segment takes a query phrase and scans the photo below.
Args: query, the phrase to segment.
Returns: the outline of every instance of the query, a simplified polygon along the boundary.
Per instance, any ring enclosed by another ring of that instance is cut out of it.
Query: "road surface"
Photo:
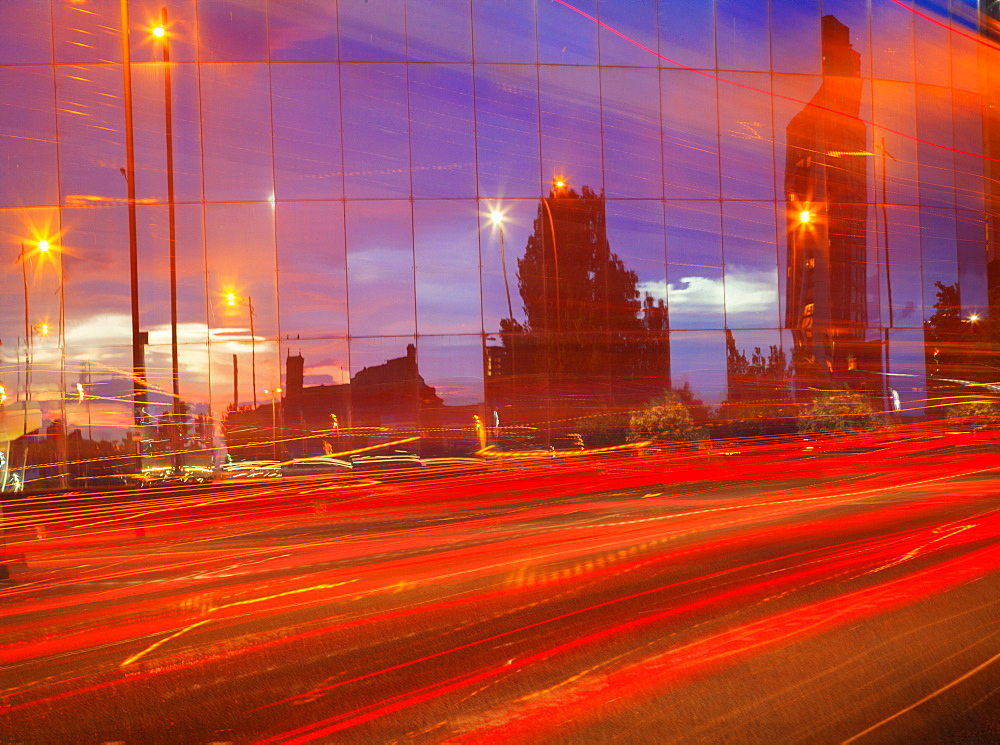
[[[860,439],[785,443],[686,452],[544,457],[487,469],[263,480],[196,488],[6,502],[6,532],[13,582],[0,586],[0,741],[29,743],[708,742],[755,743],[1000,741],[1000,468],[996,438],[986,433],[898,431]]]

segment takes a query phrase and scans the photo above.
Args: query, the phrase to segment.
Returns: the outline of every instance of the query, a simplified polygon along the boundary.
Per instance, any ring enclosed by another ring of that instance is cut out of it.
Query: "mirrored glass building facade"
[[[259,457],[339,452],[380,437],[429,453],[464,453],[504,441],[557,446],[597,417],[628,410],[670,387],[738,419],[741,407],[794,405],[819,390],[846,385],[864,392],[880,409],[916,416],[933,414],[941,400],[997,379],[990,311],[1000,300],[1000,270],[995,258],[998,48],[990,8],[969,0],[934,2],[883,0],[338,0],[131,0],[8,0],[0,5],[0,284],[0,377],[6,396],[5,436],[73,462],[113,451],[199,450]]]

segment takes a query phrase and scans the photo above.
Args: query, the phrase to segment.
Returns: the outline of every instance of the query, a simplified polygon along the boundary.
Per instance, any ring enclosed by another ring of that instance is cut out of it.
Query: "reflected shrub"
[[[798,420],[798,428],[801,433],[827,433],[876,429],[884,425],[884,416],[875,409],[864,395],[848,389],[844,389],[825,393],[815,398],[800,414]]]

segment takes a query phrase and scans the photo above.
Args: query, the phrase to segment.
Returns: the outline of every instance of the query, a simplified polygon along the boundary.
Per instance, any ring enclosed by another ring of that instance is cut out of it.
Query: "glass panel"
[[[738,0],[716,0],[717,14],[716,20],[718,39],[718,66],[721,71],[737,70],[756,71],[768,71],[771,67],[769,38],[769,24],[768,3],[749,3]]]
[[[172,62],[189,62],[198,60],[197,40],[198,36],[197,0],[129,0],[130,49],[131,61],[135,63],[139,62],[162,61],[162,41],[151,32],[162,23],[162,10],[166,5],[168,13],[169,53]],[[111,17],[119,18],[117,6]]]
[[[125,206],[63,210],[63,254],[66,290],[65,305],[67,343],[74,346],[132,345],[128,245],[128,216]],[[145,329],[144,316],[140,315],[141,328]]]
[[[988,307],[987,271],[985,265],[985,223],[980,213],[961,210],[957,214],[956,233],[957,231],[958,267],[963,316],[977,315],[983,318]]]
[[[583,64],[596,65],[598,58],[598,27],[592,20],[552,0],[537,0],[538,26],[538,48],[539,62],[545,64]],[[593,17],[598,17],[597,0],[575,0],[573,6]]]
[[[487,427],[492,426],[492,422],[485,421],[482,340],[481,336],[421,336],[418,350],[419,370],[428,388],[422,397],[420,417],[421,437],[421,453],[423,457],[448,456],[468,456],[479,450],[482,444],[487,444]]]
[[[56,118],[54,109],[52,67],[0,67],[0,90],[5,91],[5,104],[0,111],[0,130],[6,135],[0,139],[0,162],[4,163],[5,178],[0,179],[0,205],[11,206],[57,204],[59,200],[56,181],[57,169],[55,131]]]
[[[421,402],[432,397],[420,373],[416,353],[415,338],[411,336],[352,339],[350,343],[352,420],[352,427],[384,427],[387,431],[364,439],[366,444],[417,436]],[[393,449],[411,452],[419,452],[419,443],[402,443]]]
[[[406,0],[406,26],[409,60],[414,61],[471,61],[472,55],[471,20],[470,0]]]
[[[413,204],[417,326],[419,334],[460,333],[482,333],[482,319],[479,268],[478,210],[476,201],[417,201]]]
[[[633,288],[624,287],[624,297],[630,297],[632,288],[638,294],[638,299],[642,306],[637,315],[650,331],[665,329],[667,292],[664,220],[662,202],[609,200],[606,205],[607,240],[613,255],[620,259],[625,270],[635,273],[636,279]],[[660,308],[661,300],[665,307]]]
[[[411,171],[414,197],[473,197],[476,192],[475,163],[475,125],[472,90],[472,67],[464,65],[411,65],[409,69],[410,103],[409,113],[411,130],[410,143],[413,165]]]
[[[724,400],[727,390],[726,345],[724,331],[673,331],[670,336],[671,358],[671,380],[674,390],[689,386],[694,397],[701,400],[706,406],[716,406]]]
[[[352,449],[350,432],[351,420],[350,371],[347,340],[315,340],[290,343],[287,348],[287,355],[283,361],[285,368],[282,405],[279,414],[281,431],[286,439],[285,445],[291,457],[298,458],[311,456],[336,455]]]
[[[52,19],[55,32],[55,50],[57,63],[86,64],[121,61],[120,4],[117,0],[94,0],[85,5],[65,2],[52,2]],[[123,75],[118,67],[118,78]]]
[[[982,123],[979,96],[955,90],[954,95],[954,144],[956,149],[970,154],[954,153],[955,200],[959,207],[983,211],[983,199],[985,188],[983,179],[984,171],[984,162],[980,156],[984,145],[982,134]]]
[[[864,3],[860,4],[852,0],[822,0],[822,15],[832,15],[837,21],[851,29],[849,38],[852,48],[860,54],[860,76],[870,78],[872,57],[870,36],[871,22],[868,5]]]
[[[501,329],[502,320],[513,317],[522,327],[527,321],[524,310],[524,301],[520,293],[519,263],[523,258],[529,238],[534,232],[539,206],[537,200],[519,200],[495,201],[490,200],[480,203],[480,231],[482,286],[483,324],[488,333],[495,333]],[[491,217],[495,211],[502,224],[498,226]]]
[[[935,312],[941,289],[937,283],[958,288],[958,254],[956,242],[956,228],[954,212],[950,210],[923,209],[920,214],[921,234],[921,243],[924,307],[924,320],[929,319]]]
[[[421,336],[418,343],[419,370],[426,383],[433,388],[436,395],[444,404],[435,413],[430,405],[425,410],[425,427],[427,423],[427,413],[434,413],[441,425],[453,427],[460,426],[468,431],[473,425],[472,414],[479,411],[469,409],[483,403],[483,367],[482,336],[476,335]]]
[[[730,199],[774,199],[774,194],[772,109],[769,77],[761,74],[730,75],[733,81],[743,86],[719,84],[719,124],[723,197]]]
[[[405,201],[383,201],[379,202],[346,202],[346,225],[350,332],[353,336],[414,334],[415,330],[412,219],[410,203]]]
[[[917,146],[913,139],[896,133],[912,133],[916,131],[914,94],[913,86],[901,83],[876,81],[872,82],[873,94],[874,121],[881,125],[873,130],[873,144],[879,160],[879,177],[886,180],[878,185],[878,193],[881,200],[891,204],[915,204],[917,200]]]
[[[274,147],[275,189],[277,199],[303,199],[340,198],[343,193],[343,167],[341,141],[338,132],[341,128],[339,82],[337,65],[321,63],[271,65],[272,106]]]
[[[200,45],[200,60],[225,62],[232,61],[258,61],[267,59],[267,20],[265,6],[243,0],[215,0],[209,3],[198,3],[198,37]]]
[[[358,64],[342,66],[342,89],[345,190],[348,198],[383,198],[408,196],[410,192],[410,166],[407,109],[406,67],[402,65]]]
[[[608,197],[638,197],[661,198],[663,193],[662,140],[660,121],[659,83],[657,72],[650,69],[602,68],[601,76],[603,107],[605,191]]]
[[[924,21],[914,26],[914,57],[916,65],[916,80],[923,84],[945,86],[951,85],[951,64],[942,64],[942,60],[950,60],[952,52],[952,41],[963,38],[946,27]],[[947,17],[943,20],[947,24]]]
[[[261,341],[277,337],[278,324],[274,277],[277,269],[274,242],[274,208],[268,203],[247,203],[243,204],[211,204],[206,207],[206,240],[208,260],[208,278],[210,317],[214,325],[231,331],[229,338],[240,343],[244,351],[251,352],[251,339],[256,338],[257,363],[261,364]],[[221,331],[216,328],[213,338],[217,338]],[[231,306],[227,293],[233,293]],[[251,322],[254,326],[253,337],[250,332]]]
[[[912,81],[914,77],[913,37],[914,29],[914,15],[912,10],[894,3],[872,3],[871,8],[873,74],[875,78],[886,80]]]
[[[201,75],[203,110],[204,173],[206,198],[213,201],[266,200],[273,198],[273,189],[268,70],[266,64],[201,64]]]
[[[920,203],[925,206],[946,207],[954,205],[954,182],[953,123],[950,91],[942,88],[919,85],[917,89],[917,135],[922,141],[917,145],[920,184],[919,189]]]
[[[50,0],[10,0],[0,4],[0,28],[4,28],[4,43],[0,47],[0,64],[25,64],[40,63],[47,64],[52,62],[52,33]]]
[[[539,80],[541,115],[541,145],[543,177],[553,182],[564,181],[578,188],[588,186],[599,193],[603,188],[603,173],[601,153],[601,113],[599,96],[600,86],[597,69],[593,67],[544,66],[539,68]]]
[[[924,407],[927,394],[925,370],[925,347],[922,329],[894,329],[888,331],[889,340],[888,363],[890,394],[890,400],[896,402],[892,408],[904,416],[918,416],[924,413]]]
[[[477,65],[476,70],[476,97],[479,183],[480,193],[491,198],[524,196],[536,197],[540,194],[539,171],[539,128],[536,67],[505,65]]]
[[[473,22],[474,56],[478,62],[512,62],[532,64],[536,61],[536,31],[535,0],[473,0]]]
[[[658,24],[656,0],[634,0],[626,4],[616,4],[606,3],[601,7],[600,18],[603,23],[637,43],[632,43],[603,27],[600,28],[600,45],[601,63],[605,65],[638,66],[658,66],[660,61],[656,53],[658,49]],[[653,52],[642,49],[637,44],[645,47]]]
[[[132,451],[132,443],[126,438],[133,421],[132,394],[132,378],[124,371],[130,371],[132,366],[131,347],[103,344],[99,346],[68,347],[66,351],[67,361],[66,381],[70,396],[65,405],[71,444],[69,455],[73,460],[83,459],[87,455],[77,458],[76,447],[98,459],[98,463],[82,464],[75,470],[78,476],[97,476],[111,472],[131,472],[134,461],[127,457]],[[79,402],[76,385],[77,381],[82,385],[84,400]],[[79,440],[74,444],[73,431],[80,429]]]
[[[920,327],[922,322],[923,303],[920,258],[915,248],[918,244],[920,233],[920,212],[914,208],[890,206],[886,208],[888,228],[888,254],[890,258],[889,277],[891,284],[888,291],[891,301],[891,311],[892,325],[896,327]]]
[[[715,69],[716,65],[715,3],[693,3],[688,0],[659,0],[659,20],[660,52],[666,59],[661,58],[660,63],[663,67],[677,65],[704,70]]]
[[[278,288],[281,313],[281,329],[283,340],[294,340],[347,335],[347,289],[343,208],[340,203],[322,202],[279,203],[275,214],[278,243]]]
[[[165,90],[162,63],[132,65],[132,74],[136,189],[137,199],[166,201],[166,194]],[[173,64],[171,68],[172,128],[175,201],[200,201],[202,183],[201,128],[199,111],[198,70],[194,64]]]
[[[723,214],[725,273],[726,323],[728,328],[771,328],[781,325],[779,319],[776,242],[776,232],[772,203],[753,203],[723,202]]]
[[[722,329],[725,325],[725,299],[723,279],[722,230],[719,202],[667,202],[665,215],[668,267],[668,303],[671,329]]]
[[[405,0],[338,0],[339,17],[340,55],[343,60],[362,61],[402,61],[406,59],[405,14]]]
[[[788,379],[790,371],[791,352],[782,347],[782,336],[779,330],[727,331],[727,389],[726,404],[720,412],[735,435],[763,434],[769,431],[794,431],[795,425],[791,408],[791,390]],[[747,419],[759,419],[755,423]]]
[[[806,74],[820,74],[822,60],[820,22],[821,13],[819,0],[771,0],[771,69],[775,72],[782,72]]]
[[[120,67],[104,66],[57,68],[57,93],[60,175],[64,202],[71,205],[118,202],[127,198],[127,184],[119,169],[125,164],[124,129],[124,114],[121,105],[122,76]]]
[[[663,115],[663,155],[665,192],[668,198],[718,198],[720,190],[719,169],[719,140],[716,128],[717,116],[717,85],[715,80],[695,74],[689,71],[663,70],[661,74],[661,103]]]
[[[289,61],[332,61],[338,58],[337,12],[336,5],[322,0],[269,0],[267,4],[269,20],[268,35],[272,60]]]

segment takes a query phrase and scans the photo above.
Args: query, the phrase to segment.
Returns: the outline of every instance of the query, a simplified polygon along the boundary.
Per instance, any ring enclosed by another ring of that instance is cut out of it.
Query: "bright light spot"
[[[50,332],[50,326],[46,323],[42,323],[38,328],[39,333],[44,336],[47,336]]]
[[[6,389],[4,385],[0,384],[0,405],[4,404],[7,398]]]
[[[76,386],[77,394],[77,398],[78,402],[84,402],[85,394],[83,384],[77,381]]]
[[[237,301],[235,294],[230,292],[231,293],[226,293],[226,302],[228,306],[235,306]]]
[[[968,319],[969,321],[974,322],[978,321],[979,319],[979,315],[977,314],[971,314]]]
[[[555,187],[560,189],[564,188],[568,185],[567,184],[564,180],[560,179],[558,179],[554,181],[554,185]]]
[[[809,211],[800,211],[799,217],[800,223],[805,224],[812,222],[814,215]]]
[[[40,240],[38,243],[38,247],[40,251],[44,252],[48,252],[50,249],[50,243],[46,240]]]
[[[496,210],[492,210],[490,217],[494,225],[500,226],[503,221],[503,215],[500,211]]]
[[[165,37],[166,30],[161,26],[157,26],[152,30],[153,35],[159,38]]]

